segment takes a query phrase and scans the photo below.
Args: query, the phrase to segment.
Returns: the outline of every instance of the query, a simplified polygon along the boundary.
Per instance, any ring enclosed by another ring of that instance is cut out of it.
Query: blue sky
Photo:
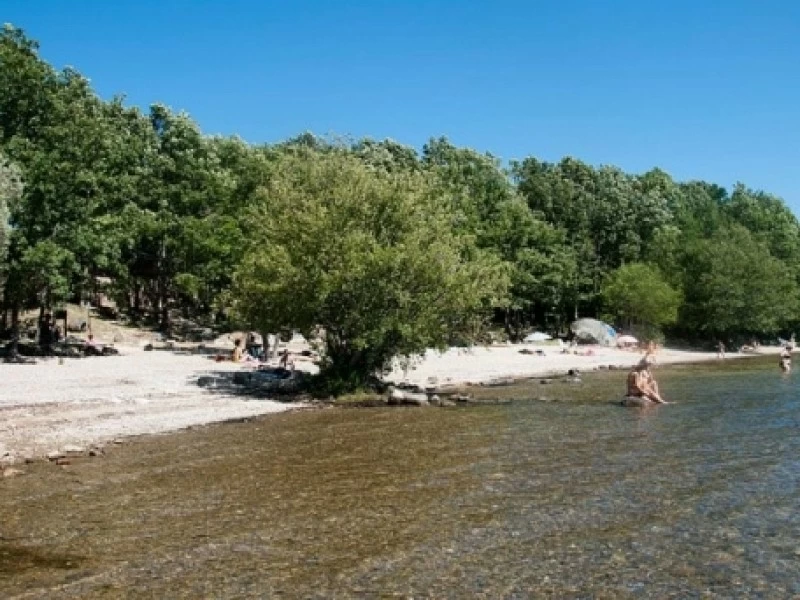
[[[0,20],[18,25],[41,44],[41,55],[57,67],[72,65],[89,78],[102,97],[122,93],[136,106],[159,101],[190,113],[207,133],[238,134],[250,142],[274,142],[306,131],[394,139],[420,148],[430,136],[446,135],[455,143],[488,151],[507,160],[532,155],[552,162],[567,154],[594,164],[614,164],[635,173],[658,165],[679,179],[706,179],[729,187],[737,181],[780,195],[800,214],[800,2],[789,0],[659,0],[574,0],[570,2],[454,0],[314,0],[120,1],[0,0]]]

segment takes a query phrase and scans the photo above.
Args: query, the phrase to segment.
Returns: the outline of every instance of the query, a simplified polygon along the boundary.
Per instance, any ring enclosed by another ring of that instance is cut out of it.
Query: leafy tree
[[[500,207],[515,196],[515,192],[508,177],[501,167],[498,159],[489,154],[481,154],[471,149],[454,147],[446,138],[430,139],[423,149],[422,162],[425,169],[436,175],[435,181],[441,198],[449,201],[454,227],[463,232],[474,233],[478,238],[479,245],[486,246],[484,238],[492,227],[492,221]]]
[[[602,288],[602,294],[606,310],[613,316],[615,321],[624,323],[626,327],[651,336],[665,326],[674,324],[677,320],[679,307],[681,303],[681,293],[666,282],[656,267],[643,263],[629,263],[618,268],[609,275]]]
[[[566,242],[562,231],[535,217],[526,204],[516,197],[503,202],[488,223],[484,236],[485,247],[495,252],[509,264],[511,281],[509,305],[503,309],[506,330],[510,338],[518,340],[531,324],[537,323],[558,330],[561,324],[559,307],[574,300],[574,296],[577,292],[577,266],[574,254]]]
[[[14,204],[19,199],[22,189],[22,184],[18,170],[12,165],[0,154],[0,295],[4,294],[5,280],[7,273],[6,255],[9,238],[9,206]]]
[[[339,143],[307,133],[272,146],[252,146],[237,138],[207,137],[187,115],[156,104],[146,113],[125,106],[122,97],[106,101],[96,95],[87,79],[73,69],[56,70],[40,58],[37,43],[9,24],[0,30],[0,265],[0,286],[7,279],[2,308],[16,324],[19,310],[85,296],[98,274],[113,277],[119,299],[137,314],[151,308],[166,327],[171,309],[181,309],[186,316],[204,317],[233,296],[239,313],[260,326],[326,327],[327,373],[344,379],[348,367],[360,374],[347,386],[384,367],[393,351],[404,355],[461,333],[471,338],[480,309],[490,308],[514,335],[533,323],[557,329],[566,319],[610,309],[620,318],[662,325],[670,323],[677,288],[686,292],[673,330],[690,336],[770,334],[798,322],[797,286],[800,281],[800,223],[780,198],[739,184],[731,191],[704,181],[676,182],[660,168],[636,176],[608,166],[593,167],[569,156],[553,164],[528,157],[506,170],[494,155],[452,145],[446,138],[431,139],[421,152],[390,140]],[[442,280],[435,296],[429,292],[436,277]],[[240,296],[230,295],[234,272]],[[293,215],[292,201],[303,210]]]
[[[353,145],[352,151],[369,165],[392,172],[403,171],[408,172],[417,170],[421,168],[417,152],[414,148],[400,144],[394,140],[388,139],[377,141],[365,138]]]
[[[453,232],[450,208],[436,197],[430,177],[422,174],[392,173],[371,169],[359,159],[347,154],[308,151],[281,156],[272,180],[252,214],[249,225],[256,242],[253,252],[247,254],[236,274],[233,296],[236,314],[262,331],[297,329],[310,336],[320,326],[324,353],[322,377],[331,391],[355,389],[388,367],[394,356],[409,356],[430,347],[443,347],[457,335],[473,340],[479,331],[480,318],[488,308],[502,303],[508,283],[503,264],[475,247],[473,237]]]
[[[791,269],[800,282],[800,225],[797,219],[781,199],[766,193],[753,191],[742,184],[736,184],[729,201],[724,206],[726,214],[735,222],[747,228],[755,237],[769,248],[771,254],[786,263]]]
[[[24,251],[17,272],[20,280],[14,282],[14,293],[20,293],[22,297],[38,297],[38,304],[43,307],[48,307],[66,300],[69,293],[69,286],[75,264],[74,256],[54,242],[50,241],[42,241]]]
[[[512,284],[509,305],[498,310],[510,338],[517,338],[534,322],[559,328],[561,308],[565,303],[574,303],[577,292],[578,274],[574,250],[568,246],[564,231],[545,221],[540,213],[533,211],[517,191],[507,172],[501,166],[499,160],[489,154],[482,154],[470,149],[457,148],[444,138],[433,139],[424,147],[422,163],[427,170],[437,175],[443,198],[451,198],[455,229],[475,235],[478,246],[497,255],[509,264]]]
[[[711,236],[726,224],[726,218],[724,212],[724,207],[728,199],[727,191],[716,185],[701,181],[693,181],[679,185],[680,194],[672,204],[670,208],[676,226],[680,228],[691,239]]]
[[[684,290],[686,301],[681,312],[681,329],[717,336],[752,335],[771,335],[777,333],[796,317],[798,306],[798,286],[789,268],[781,261],[770,254],[766,246],[755,239],[745,227],[734,225],[720,231],[708,240],[696,240],[686,255]]]
[[[169,310],[177,295],[183,291],[184,297],[193,298],[190,282],[196,282],[200,276],[197,255],[207,255],[210,246],[206,244],[201,250],[195,243],[198,229],[212,230],[215,219],[215,214],[228,204],[234,185],[227,171],[223,169],[217,151],[220,147],[213,140],[203,137],[197,125],[184,113],[176,114],[163,105],[153,105],[150,110],[149,119],[152,129],[149,149],[150,153],[143,176],[147,189],[130,212],[133,223],[137,225],[134,243],[127,253],[130,261],[129,266],[133,276],[145,282],[147,293],[159,317],[161,328],[169,328]]]

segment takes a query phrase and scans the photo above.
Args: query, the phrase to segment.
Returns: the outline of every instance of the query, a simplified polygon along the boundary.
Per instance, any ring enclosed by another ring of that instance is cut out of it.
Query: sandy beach
[[[40,457],[72,447],[85,449],[135,435],[164,433],[192,426],[284,411],[299,405],[224,393],[198,385],[199,377],[253,368],[246,365],[214,362],[204,355],[166,351],[145,352],[141,347],[121,347],[119,356],[79,359],[40,359],[36,365],[0,365],[0,461],[7,464]],[[440,387],[485,383],[495,380],[553,375],[576,369],[585,372],[604,367],[627,368],[639,360],[640,353],[608,348],[592,348],[590,355],[561,354],[556,346],[510,345],[449,350],[443,353],[430,351],[406,370],[398,365],[386,378],[391,382]],[[692,352],[664,349],[657,353],[658,364],[717,360],[714,353]],[[310,363],[298,362],[298,368],[315,369]],[[544,356],[520,351],[534,352],[541,347]],[[730,358],[748,355],[730,354]],[[761,353],[778,351],[770,348]]]
[[[200,424],[241,418],[288,410],[292,405],[261,399],[252,399],[208,390],[198,385],[197,378],[223,371],[242,370],[242,365],[215,362],[202,355],[182,354],[167,351],[145,352],[141,348],[123,348],[119,356],[73,359],[40,359],[36,365],[0,365],[0,459],[10,462],[37,457],[72,446],[83,448],[108,442],[124,436],[161,433]]]
[[[411,368],[407,369],[398,364],[387,379],[399,383],[406,383],[423,387],[433,385],[441,386],[478,384],[499,380],[564,374],[572,368],[584,372],[604,368],[630,368],[642,358],[643,353],[639,351],[596,346],[581,346],[578,350],[579,354],[562,354],[559,347],[530,344],[519,344],[487,347],[477,347],[466,349],[452,348],[444,352],[429,351],[419,360],[413,362]],[[717,360],[717,353],[668,349],[658,349],[656,353],[656,365],[702,362]],[[780,347],[761,347],[757,353],[728,353],[725,360],[780,353]],[[535,354],[540,349],[544,355]]]

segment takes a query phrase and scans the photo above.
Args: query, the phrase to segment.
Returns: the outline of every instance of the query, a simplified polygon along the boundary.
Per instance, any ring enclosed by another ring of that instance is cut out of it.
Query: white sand
[[[600,347],[578,347],[582,353],[591,348],[592,355],[561,354],[559,347],[533,344],[522,344],[464,349],[453,348],[443,353],[428,351],[422,360],[415,363],[408,371],[398,365],[387,378],[396,383],[401,382],[420,386],[474,384],[509,378],[540,377],[566,373],[570,368],[584,372],[594,370],[601,367],[630,368],[644,356],[642,352]],[[668,364],[717,360],[717,353],[659,349],[656,354],[656,364]],[[758,353],[773,354],[779,352],[780,348],[762,347]],[[544,350],[544,356],[519,353],[524,349],[532,351],[539,349]],[[732,353],[726,355],[726,359],[739,358],[755,355]]]
[[[197,386],[197,377],[215,372],[241,370],[247,367],[230,363],[216,363],[202,355],[181,355],[165,351],[148,352],[135,348],[121,348],[121,356],[65,359],[61,365],[56,358],[40,360],[36,365],[0,365],[0,460],[6,462],[44,455],[71,445],[86,447],[126,436],[171,431],[199,424],[222,421],[287,410],[293,406],[263,399],[252,399],[213,392]]]

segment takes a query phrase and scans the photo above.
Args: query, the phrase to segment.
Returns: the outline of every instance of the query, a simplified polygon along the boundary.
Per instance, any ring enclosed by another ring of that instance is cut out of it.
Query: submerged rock
[[[643,397],[631,396],[625,396],[621,402],[621,405],[625,407],[634,407],[639,408],[651,406],[655,404],[654,402],[648,399]]]
[[[454,394],[450,396],[450,400],[454,402],[462,403],[466,403],[471,401],[471,396],[470,396],[466,394]]]

